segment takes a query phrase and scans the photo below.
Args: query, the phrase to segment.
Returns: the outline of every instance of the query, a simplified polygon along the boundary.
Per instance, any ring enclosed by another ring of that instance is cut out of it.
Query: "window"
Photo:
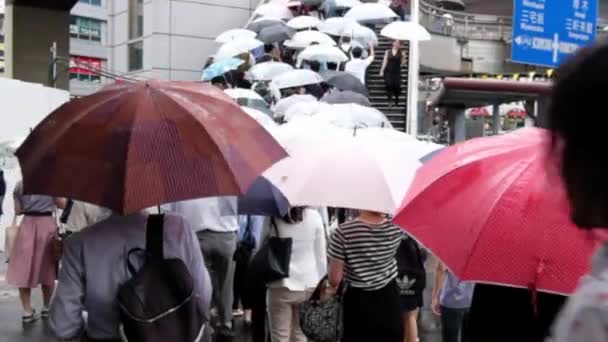
[[[70,24],[70,36],[73,38],[101,42],[102,31],[102,27],[103,21],[95,19],[76,16],[72,16]]]
[[[143,69],[143,41],[138,41],[128,45],[128,53],[129,71],[134,71]]]
[[[129,0],[129,39],[131,40],[139,38],[143,36],[143,12],[144,14],[143,0]]]
[[[90,5],[97,6],[101,6],[102,4],[101,0],[79,0],[80,3],[88,4]]]
[[[86,82],[90,82],[101,83],[101,77],[99,74],[103,60],[97,58],[77,56],[70,56],[70,80],[77,80]]]

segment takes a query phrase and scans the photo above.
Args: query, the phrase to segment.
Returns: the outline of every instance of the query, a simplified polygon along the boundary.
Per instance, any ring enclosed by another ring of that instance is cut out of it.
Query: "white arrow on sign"
[[[552,48],[553,48],[553,63],[557,63],[558,61],[559,51],[560,47],[559,40],[559,34],[555,32],[554,36]]]

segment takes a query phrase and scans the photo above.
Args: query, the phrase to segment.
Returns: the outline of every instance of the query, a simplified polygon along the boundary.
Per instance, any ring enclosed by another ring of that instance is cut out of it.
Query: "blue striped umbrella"
[[[202,74],[201,81],[209,81],[216,77],[221,76],[230,71],[235,70],[245,62],[238,58],[225,58],[227,59],[222,59],[212,64],[208,67],[204,69]]]

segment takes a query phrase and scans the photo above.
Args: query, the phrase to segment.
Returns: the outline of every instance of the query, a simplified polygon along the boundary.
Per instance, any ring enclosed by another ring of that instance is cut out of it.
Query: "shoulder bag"
[[[274,230],[275,236],[270,236],[264,243],[259,250],[254,256],[249,267],[249,274],[257,280],[266,284],[289,277],[289,269],[293,242],[291,238],[281,238],[274,217],[271,221],[271,229]]]

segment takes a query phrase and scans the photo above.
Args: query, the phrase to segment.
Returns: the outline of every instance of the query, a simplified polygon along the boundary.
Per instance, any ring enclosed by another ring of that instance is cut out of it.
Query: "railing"
[[[478,14],[465,12],[451,11],[434,6],[423,0],[420,0],[420,23],[428,29],[431,33],[441,35],[450,36],[459,39],[468,39],[487,40],[511,42],[512,36],[512,17],[508,16],[502,16]],[[598,40],[608,36],[608,32],[604,31],[604,28],[608,27],[608,19],[599,19],[597,25],[597,34]]]

